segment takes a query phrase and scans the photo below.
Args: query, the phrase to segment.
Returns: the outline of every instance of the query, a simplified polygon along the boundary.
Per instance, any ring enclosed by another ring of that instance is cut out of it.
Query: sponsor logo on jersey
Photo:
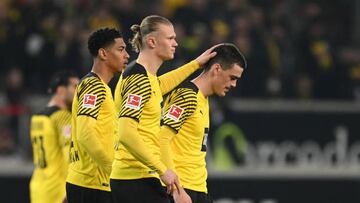
[[[178,121],[182,114],[184,110],[180,107],[175,105],[172,105],[167,115],[167,117],[175,121]]]
[[[97,96],[92,94],[85,94],[84,96],[83,103],[83,107],[88,108],[95,108]]]
[[[138,110],[140,109],[142,97],[138,95],[134,94],[129,94],[127,98],[126,104],[125,106],[132,109]]]

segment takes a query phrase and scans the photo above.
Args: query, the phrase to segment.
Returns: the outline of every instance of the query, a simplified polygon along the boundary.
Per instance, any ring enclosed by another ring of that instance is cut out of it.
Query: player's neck
[[[142,65],[147,71],[156,76],[157,74],[158,69],[159,69],[163,62],[164,61],[151,52],[151,50],[144,50],[140,52],[136,62]]]
[[[60,95],[56,95],[56,94],[52,96],[48,104],[48,106],[56,106],[60,108],[61,109],[68,109],[68,107],[64,101],[61,97]]]
[[[107,85],[111,79],[114,75],[114,71],[113,73],[112,70],[103,63],[99,62],[100,61],[95,60],[91,71],[98,75]]]
[[[193,80],[192,81],[199,89],[204,96],[207,97],[211,95],[212,95],[213,92],[209,83],[210,78],[208,78],[208,72],[200,74],[197,78],[196,78]]]

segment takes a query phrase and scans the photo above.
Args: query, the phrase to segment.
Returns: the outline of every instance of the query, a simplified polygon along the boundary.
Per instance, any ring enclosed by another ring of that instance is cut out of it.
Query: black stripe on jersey
[[[84,80],[91,77],[95,77],[99,79],[101,78],[97,75],[97,74],[93,72],[90,72],[87,74],[82,78],[81,79],[82,82]]]
[[[132,75],[138,74],[142,74],[146,76],[147,75],[146,70],[143,66],[137,63],[134,63],[134,64],[127,66],[125,70],[122,75],[123,78],[126,78]]]
[[[83,81],[79,84],[78,93],[78,98],[81,99],[80,97],[82,94],[83,96],[85,92],[88,93],[90,92],[88,91],[94,91],[94,87],[96,89],[102,89],[99,87],[103,87],[103,83],[98,79],[94,78],[90,78],[88,79]],[[92,90],[89,90],[90,89]]]
[[[92,117],[96,119],[97,119],[98,113],[101,106],[106,97],[106,89],[104,85],[101,81],[99,77],[94,73],[90,73],[86,76],[85,76],[78,86],[77,92],[78,104],[78,108],[77,115],[83,115]],[[96,100],[95,107],[93,108],[88,108],[83,106],[84,96],[87,94],[96,95]]]
[[[198,93],[199,90],[197,86],[192,82],[188,80],[187,80],[183,82],[177,87],[180,88],[187,88],[191,89],[196,93]]]
[[[127,77],[123,79],[123,83],[121,91],[122,98],[120,110],[119,117],[129,117],[138,120],[140,119],[142,111],[144,106],[149,100],[151,96],[151,87],[149,79],[146,74],[139,73],[135,73],[131,75],[127,75]],[[134,109],[126,106],[129,93],[130,94],[134,94],[142,97],[141,100],[141,105],[138,109]]]
[[[164,116],[162,124],[168,126],[178,132],[180,129],[185,120],[191,116],[195,111],[197,106],[197,87],[195,90],[193,87],[189,86],[184,86],[186,87],[180,87],[172,91],[168,97],[166,103],[166,107]],[[169,112],[172,105],[175,105],[183,109],[183,111],[180,117],[176,120],[170,117],[169,116]]]
[[[62,131],[65,126],[65,125],[69,125],[71,121],[71,113],[68,111],[62,110],[57,112],[50,117],[56,127],[56,128],[59,133],[63,133]]]
[[[43,110],[38,113],[33,114],[35,115],[41,115],[50,116],[57,111],[60,110],[60,107],[56,106],[48,106],[50,107],[45,107]]]

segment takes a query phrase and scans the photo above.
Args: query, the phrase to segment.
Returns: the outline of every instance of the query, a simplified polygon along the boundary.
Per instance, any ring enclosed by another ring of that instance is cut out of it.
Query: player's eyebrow
[[[171,34],[173,35],[170,35],[166,38],[171,39],[176,39],[176,34]]]
[[[126,48],[126,45],[121,45],[117,47],[119,48],[117,49],[121,49],[122,50]]]
[[[230,78],[234,80],[235,79],[240,79],[240,77],[235,75],[230,75]]]

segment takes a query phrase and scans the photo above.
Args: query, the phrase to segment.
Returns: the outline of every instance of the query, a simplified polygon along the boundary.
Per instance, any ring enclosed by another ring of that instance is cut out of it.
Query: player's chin
[[[226,92],[224,90],[223,92],[219,92],[218,91],[217,96],[222,97],[226,96]]]
[[[173,52],[172,50],[168,55],[169,60],[170,59],[173,59],[175,54],[174,50]]]
[[[126,69],[127,63],[125,63],[120,66],[120,70],[121,72],[124,71],[125,67]]]
[[[122,72],[124,68],[124,66],[118,66],[116,70],[116,72]]]
[[[170,52],[166,51],[167,52],[164,51],[160,56],[160,58],[164,61],[166,61],[174,59],[174,52]]]

